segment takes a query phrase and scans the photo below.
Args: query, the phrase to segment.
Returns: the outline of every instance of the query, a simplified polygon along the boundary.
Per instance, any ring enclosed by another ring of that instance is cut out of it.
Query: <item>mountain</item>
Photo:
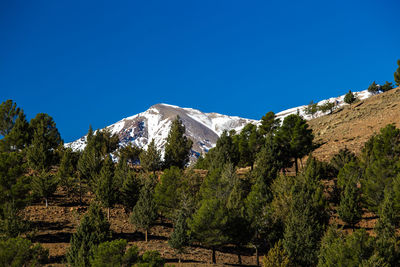
[[[157,104],[152,106],[147,110],[138,114],[121,120],[107,127],[112,133],[119,135],[120,145],[123,146],[132,143],[141,148],[146,149],[151,140],[154,138],[157,148],[163,151],[172,121],[179,116],[186,128],[186,135],[193,140],[192,157],[197,157],[201,154],[205,153],[210,149],[215,146],[218,138],[224,130],[240,132],[245,125],[249,123],[258,124],[260,121],[233,116],[229,116],[216,113],[205,113],[195,109],[189,108],[182,108],[177,106],[166,104]],[[300,114],[306,119],[311,119],[311,115],[306,115],[304,111],[307,105],[297,107],[288,109],[275,114],[282,120],[287,116],[291,114]],[[82,150],[86,144],[86,137],[84,136],[79,139],[65,145],[75,150]],[[344,106],[344,95],[331,98],[318,102],[318,104],[322,104],[328,101],[335,103],[337,108]],[[356,93],[359,99],[366,99],[372,95],[366,90]],[[314,117],[315,118],[325,115],[319,111]]]
[[[193,140],[192,152],[193,156],[198,156],[215,146],[216,142],[220,135],[225,130],[234,130],[238,132],[248,123],[257,123],[257,120],[246,119],[234,116],[223,115],[216,113],[204,113],[198,110],[190,108],[183,108],[176,106],[165,104],[157,104],[152,106],[146,111],[130,117],[123,119],[118,122],[107,127],[112,133],[119,136],[120,143],[121,147],[131,143],[146,150],[150,141],[154,138],[157,148],[163,151],[172,122],[178,115],[186,128],[186,135]],[[65,145],[75,150],[82,150],[86,144],[86,136]]]

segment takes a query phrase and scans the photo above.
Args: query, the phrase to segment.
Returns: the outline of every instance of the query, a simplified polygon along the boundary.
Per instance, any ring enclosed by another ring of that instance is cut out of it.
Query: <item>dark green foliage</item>
[[[41,172],[41,173],[33,177],[32,182],[32,189],[34,194],[39,197],[44,199],[45,201],[46,209],[48,206],[48,198],[53,195],[53,194],[57,188],[58,182],[58,181],[57,177],[50,173],[46,172]]]
[[[400,86],[400,58],[397,62],[398,66],[399,66],[394,74],[394,80],[397,86]]]
[[[381,90],[384,92],[386,92],[393,89],[393,86],[391,82],[386,81],[384,85],[381,86]]]
[[[286,117],[283,122],[282,126],[278,130],[275,136],[277,144],[287,144],[288,148],[288,155],[294,159],[296,174],[298,171],[298,160],[308,154],[313,150],[313,141],[314,137],[312,133],[312,130],[307,127],[309,127],[306,121],[299,116],[293,114]]]
[[[52,118],[47,114],[43,113],[39,113],[30,122],[30,128],[33,134],[32,142],[27,151],[27,157],[29,165],[31,168],[37,171],[46,171],[50,168],[52,164],[55,164],[55,154],[54,150],[61,144],[62,144],[62,140],[55,123]]]
[[[140,262],[134,266],[141,267],[163,267],[165,263],[164,259],[163,259],[158,251],[146,251],[142,256]]]
[[[313,102],[312,100],[305,109],[304,108],[305,114],[310,115],[311,115],[313,119],[315,117],[313,116],[317,113],[318,109],[318,104]]]
[[[356,158],[355,154],[346,148],[342,149],[340,149],[338,153],[333,156],[330,161],[330,165],[335,169],[336,173],[340,173],[339,172],[344,166],[348,162],[356,160]]]
[[[361,194],[361,190],[357,186],[357,182],[349,178],[344,185],[344,190],[343,188],[340,201],[340,205],[338,208],[338,213],[341,219],[345,222],[353,226],[360,221],[362,215]]]
[[[375,80],[368,88],[368,92],[373,93],[371,94],[375,94],[379,93],[380,89],[380,85],[379,87],[375,82]]]
[[[223,131],[223,132],[217,141],[216,146],[209,151],[206,155],[203,161],[202,161],[196,166],[203,169],[207,169],[211,170],[221,168],[227,163],[231,163],[235,166],[237,166],[240,159],[240,155],[238,147],[238,137],[233,132],[229,133],[227,131]],[[201,162],[201,166],[199,166]]]
[[[186,220],[187,220],[187,211],[181,208],[178,212],[177,218],[175,221],[174,226],[174,230],[172,233],[168,242],[170,246],[174,249],[178,251],[178,253],[182,253],[183,252],[185,247],[189,244],[188,227]]]
[[[139,180],[133,172],[129,171],[124,181],[120,190],[120,194],[119,198],[120,202],[124,207],[126,211],[132,211],[138,200],[140,192],[140,182]]]
[[[118,240],[109,241],[101,243],[93,250],[93,254],[90,259],[90,263],[92,267],[111,267],[118,266],[125,267],[123,266],[129,267],[138,262],[140,258],[138,249],[135,245],[127,250],[127,241],[120,239]]]
[[[155,145],[155,142],[153,138],[152,140],[148,146],[147,150],[142,152],[140,155],[140,163],[144,170],[148,171],[149,172],[153,172],[154,175],[155,171],[159,170],[161,167],[161,154],[160,152]]]
[[[384,197],[384,192],[386,188],[392,188],[393,180],[400,171],[400,131],[394,125],[390,124],[381,130],[380,134],[372,137],[370,139],[365,145],[362,152],[362,166],[364,170],[363,179],[361,180],[363,193],[369,209],[373,211],[377,210]]]
[[[320,105],[317,107],[319,111],[322,111],[320,112],[325,113],[329,111],[330,113],[331,114],[332,114],[335,108],[335,104],[334,102],[326,101],[326,102],[321,105]]]
[[[96,196],[103,206],[107,208],[107,218],[109,219],[110,214],[110,210],[117,201],[117,195],[119,186],[116,182],[114,178],[114,165],[109,155],[104,162],[97,181],[96,192]]]
[[[94,248],[101,243],[107,241],[111,237],[110,226],[102,211],[101,210],[100,206],[96,204],[92,204],[89,209],[88,213],[85,214],[82,219],[71,239],[70,247],[67,253],[67,257],[68,263],[72,266],[89,266],[89,260],[93,253]]]
[[[14,203],[6,202],[8,203],[3,204],[0,211],[0,237],[16,237],[22,233],[26,232],[28,229],[29,224],[25,221],[21,217],[18,213],[19,210],[17,208]]]
[[[165,168],[168,168],[172,166],[175,166],[179,168],[184,168],[189,161],[189,158],[193,142],[192,140],[188,139],[185,135],[185,127],[179,117],[178,115],[177,118],[173,121],[167,138],[167,142],[165,146]]]
[[[349,92],[345,95],[344,100],[345,103],[350,104],[354,103],[356,101],[356,97],[354,95],[351,91],[350,89]]]
[[[256,155],[260,148],[263,140],[259,134],[257,130],[257,126],[253,124],[249,123],[243,128],[238,137],[238,146],[240,157],[239,165],[243,167],[248,166],[253,167]]]
[[[122,158],[126,160],[131,164],[134,164],[139,162],[139,156],[143,151],[144,150],[131,143],[124,147],[120,147],[118,151],[118,155],[121,160]]]
[[[319,248],[319,242],[324,232],[328,219],[326,202],[323,193],[323,185],[312,177],[303,176],[299,176],[292,189],[292,200],[290,204],[289,213],[285,222],[283,245],[293,263],[303,266],[315,266]]]
[[[8,152],[9,151],[19,151],[23,149],[29,145],[31,140],[31,132],[23,110],[20,111],[13,127],[9,133],[0,141],[0,150]]]
[[[261,124],[259,127],[259,132],[261,136],[265,136],[270,133],[272,133],[279,127],[280,123],[280,119],[277,119],[275,113],[271,111],[267,113],[261,118]]]
[[[304,171],[304,174],[309,177],[313,177],[311,178],[317,180],[329,179],[333,178],[335,176],[334,171],[331,165],[324,162],[321,162],[311,155],[308,157]]]
[[[398,225],[399,219],[398,211],[396,211],[394,203],[394,196],[392,190],[387,190],[385,193],[385,198],[382,203],[379,209],[379,219],[376,225],[374,230],[376,234],[375,245],[375,249],[378,256],[382,258],[385,262],[391,266],[398,266],[400,263],[400,254],[399,239],[396,234],[396,226]]]
[[[139,198],[134,208],[130,217],[131,223],[137,228],[141,229],[145,231],[145,239],[147,243],[147,234],[152,225],[157,218],[157,209],[156,204],[154,200],[154,182],[148,178],[145,183],[140,192]]]
[[[20,266],[39,266],[45,263],[48,259],[48,250],[44,249],[40,244],[34,245],[29,240],[19,237],[4,240],[0,240],[0,266],[4,267],[9,266],[15,267]]]
[[[334,227],[330,227],[327,231],[322,239],[318,259],[318,266],[323,267],[350,266],[365,266],[363,263],[371,258],[373,251],[373,238],[369,237],[369,236],[364,229],[354,231],[352,235],[345,235]]]
[[[9,100],[5,101],[0,104],[0,135],[5,136],[9,134],[14,125],[16,119],[17,119],[20,109],[18,108],[17,107],[16,103],[9,99]]]
[[[59,181],[60,186],[62,186],[64,190],[66,190],[68,194],[69,195],[77,193],[78,187],[78,180],[76,174],[77,157],[74,155],[76,155],[72,150],[71,148],[66,148],[63,152],[62,158],[61,159],[59,168],[57,173],[57,177]]]
[[[179,193],[182,182],[183,172],[177,167],[173,166],[165,171],[164,172],[160,179],[160,182],[156,185],[154,198],[157,205],[162,214],[166,215],[168,218],[172,218],[174,214],[175,210],[179,205],[179,201],[180,193]]]

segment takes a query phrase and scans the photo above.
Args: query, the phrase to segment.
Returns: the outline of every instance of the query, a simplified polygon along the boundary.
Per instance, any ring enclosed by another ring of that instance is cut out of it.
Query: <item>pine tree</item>
[[[244,167],[246,166],[250,166],[253,168],[255,157],[261,146],[261,139],[257,131],[257,126],[253,124],[249,123],[242,130],[238,137],[239,139],[238,144],[240,156],[240,160],[239,164]]]
[[[397,86],[400,86],[400,58],[397,62],[398,66],[399,66],[394,74],[394,79]]]
[[[102,168],[99,175],[98,180],[97,178],[96,197],[99,199],[103,206],[107,208],[107,219],[110,220],[110,210],[116,202],[117,200],[118,184],[115,183],[114,178],[114,166],[110,156],[108,156],[105,160]]]
[[[140,192],[140,184],[138,179],[134,173],[130,171],[124,181],[120,190],[120,196],[119,196],[121,204],[125,207],[125,211],[132,211],[136,204],[138,200]]]
[[[189,139],[185,135],[185,127],[182,122],[178,115],[177,118],[173,121],[166,141],[165,150],[165,168],[168,168],[172,166],[176,166],[179,168],[184,168],[189,161],[189,158],[193,142],[193,141]]]
[[[82,218],[80,223],[72,237],[70,243],[70,247],[67,253],[67,260],[70,266],[90,266],[89,259],[93,255],[94,249],[97,245],[107,240],[111,237],[110,226],[102,211],[101,210],[100,206],[94,203],[90,207],[88,212]]]
[[[31,136],[30,131],[29,124],[26,119],[26,117],[22,109],[21,109],[16,119],[12,129],[10,131],[0,142],[0,149],[4,151],[19,151],[23,149],[29,145],[31,140]]]
[[[188,227],[186,220],[187,220],[187,215],[185,210],[181,208],[178,212],[177,218],[175,221],[174,225],[174,229],[172,233],[168,242],[170,246],[178,252],[178,254],[182,254],[184,252],[184,248],[189,244]],[[180,263],[180,259],[179,257],[179,261]]]
[[[156,204],[154,200],[153,194],[154,188],[153,182],[148,178],[145,183],[140,192],[139,200],[136,204],[130,217],[131,223],[137,228],[141,229],[145,231],[145,240],[147,243],[148,237],[148,232],[153,224],[157,217],[157,213]]]
[[[167,216],[168,218],[172,218],[176,209],[179,205],[179,199],[180,195],[179,193],[182,182],[183,172],[177,167],[173,166],[165,171],[164,172],[160,179],[160,182],[156,185],[155,190],[154,198],[157,205],[162,214]]]
[[[58,182],[57,178],[53,175],[47,172],[42,171],[39,175],[33,177],[31,185],[34,193],[35,194],[44,199],[45,201],[46,209],[48,206],[48,198],[53,195],[53,194],[57,188]]]
[[[292,265],[290,261],[289,257],[283,246],[282,241],[283,240],[279,240],[275,245],[274,247],[269,250],[267,255],[264,256],[263,262],[263,266],[266,267],[288,267]]]
[[[265,137],[268,134],[273,132],[279,127],[280,123],[280,119],[277,119],[275,113],[271,111],[267,113],[261,118],[261,124],[259,127],[259,129],[260,135]]]
[[[354,225],[360,221],[362,216],[361,195],[361,190],[357,187],[357,183],[351,179],[348,179],[345,184],[343,189],[339,207],[338,209],[338,213],[341,219],[345,222],[349,224],[354,227]]]
[[[0,262],[1,266],[39,266],[47,263],[49,253],[47,249],[45,249],[39,244],[34,245],[30,240],[19,237],[0,240]]]
[[[0,135],[5,136],[9,134],[14,125],[16,119],[19,113],[20,109],[18,108],[17,107],[16,103],[9,99],[9,100],[5,101],[0,104]]]
[[[345,164],[349,163],[350,161],[354,161],[356,158],[355,154],[346,148],[342,149],[340,149],[338,153],[333,156],[330,161],[330,165],[335,169],[337,173],[345,166]]]
[[[384,85],[381,86],[381,90],[384,92],[386,92],[393,89],[393,86],[391,82],[386,81]]]
[[[333,102],[327,101],[325,102],[321,105],[320,105],[316,108],[323,113],[325,113],[329,111],[330,113],[328,114],[332,114],[335,108],[335,103]]]
[[[131,143],[127,145],[127,146],[119,148],[118,153],[119,158],[123,158],[127,160],[130,164],[135,164],[139,162],[140,160],[139,156],[143,151],[144,150]]]
[[[311,115],[313,119],[315,117],[313,116],[317,113],[318,109],[318,104],[313,102],[312,100],[305,109],[304,108],[305,114],[310,115]]]
[[[307,122],[298,115],[291,114],[285,118],[282,125],[277,132],[275,136],[276,142],[280,144],[287,144],[288,148],[288,155],[294,159],[296,175],[298,172],[298,159],[300,159],[311,152],[313,149],[313,141],[314,137],[311,129],[309,129]]]
[[[70,195],[76,193],[78,180],[76,176],[76,170],[74,166],[77,162],[74,162],[74,153],[71,148],[67,148],[63,153],[57,175],[59,182],[60,185],[67,191],[68,195]]]
[[[380,90],[380,86],[378,86],[375,82],[375,80],[368,88],[368,92],[372,93],[373,94],[377,94]]]
[[[139,251],[137,247],[133,246],[126,250],[127,245],[127,241],[122,239],[118,240],[108,241],[101,243],[96,247],[94,249],[93,254],[90,258],[90,266],[95,267],[103,267],[126,266],[132,266],[139,261]]]
[[[155,172],[160,169],[161,165],[161,155],[160,151],[156,147],[154,139],[152,139],[152,140],[148,146],[147,150],[142,152],[139,157],[141,165],[144,169],[145,170],[149,172],[153,172],[153,175],[155,175]]]
[[[356,98],[352,92],[351,91],[350,89],[349,92],[345,95],[344,100],[344,102],[351,105],[351,104],[355,102]]]

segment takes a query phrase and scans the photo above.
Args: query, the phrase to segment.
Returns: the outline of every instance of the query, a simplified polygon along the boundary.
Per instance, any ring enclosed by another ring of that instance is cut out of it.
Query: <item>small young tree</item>
[[[267,255],[264,256],[263,261],[263,266],[266,267],[287,267],[291,266],[290,258],[289,257],[283,246],[282,240],[279,240],[275,245],[274,247],[269,250]]]
[[[349,92],[345,95],[344,100],[345,103],[350,104],[350,105],[356,101],[356,97],[354,95],[351,91],[350,89]]]
[[[109,155],[104,162],[101,170],[99,176],[96,191],[96,197],[99,199],[103,206],[107,208],[107,219],[110,220],[110,210],[117,201],[117,197],[118,187],[114,180],[114,166],[110,156]]]
[[[347,180],[341,195],[340,205],[338,209],[338,213],[341,219],[345,222],[354,227],[355,224],[359,222],[362,216],[361,195],[361,190],[357,186],[357,182],[352,180],[351,177],[347,177],[351,179]]]
[[[399,66],[394,74],[394,79],[397,86],[400,86],[400,58],[397,62],[398,66]]]
[[[140,183],[138,179],[134,173],[130,171],[127,176],[125,181],[124,181],[120,190],[120,194],[119,197],[120,203],[124,206],[125,210],[125,211],[129,211],[131,212],[135,206],[138,200],[140,192]]]
[[[321,105],[318,106],[318,110],[322,112],[323,113],[325,113],[329,111],[330,113],[331,114],[332,114],[335,108],[335,103],[333,102],[327,101],[325,102]]]
[[[153,195],[154,187],[154,183],[148,178],[145,183],[140,192],[139,199],[134,208],[130,217],[131,223],[136,227],[145,231],[145,240],[147,243],[148,237],[148,232],[153,224],[157,217],[157,210]]]
[[[57,188],[58,183],[58,179],[53,175],[50,173],[45,172],[41,172],[39,175],[35,176],[32,180],[32,184],[31,184],[33,192],[38,196],[44,199],[46,208],[48,207],[48,198],[53,195],[53,194]]]
[[[178,252],[179,255],[182,254],[184,252],[184,248],[188,245],[189,241],[188,230],[188,226],[186,221],[187,219],[187,215],[185,210],[181,208],[178,212],[177,218],[174,224],[174,230],[172,233],[168,242],[170,246],[171,247]],[[179,263],[181,259],[180,256],[179,257]]]
[[[93,249],[93,254],[90,258],[90,266],[95,267],[103,267],[126,266],[132,266],[140,260],[138,247],[133,246],[126,250],[127,245],[127,241],[122,239],[118,240],[108,241],[101,243]]]
[[[153,175],[155,175],[155,172],[160,169],[161,165],[161,154],[160,152],[155,145],[155,142],[153,138],[152,140],[148,146],[147,150],[142,152],[139,157],[140,157],[140,163],[144,170],[148,172],[153,172]]]
[[[76,192],[78,180],[76,176],[76,170],[75,168],[76,164],[73,153],[74,153],[71,148],[66,148],[68,149],[64,150],[63,155],[61,159],[60,166],[57,173],[57,177],[59,181],[59,184],[67,191],[68,195],[70,195]]]
[[[165,168],[168,168],[172,166],[176,166],[179,168],[184,168],[189,161],[189,158],[193,142],[192,140],[185,136],[185,127],[182,122],[178,115],[177,118],[173,121],[167,138],[167,142],[165,146],[165,155],[164,159],[165,163]]]
[[[304,108],[305,114],[310,115],[311,115],[313,119],[315,117],[313,116],[317,113],[318,109],[318,104],[313,102],[312,100],[305,109]]]
[[[393,89],[393,86],[391,82],[386,81],[384,85],[381,86],[381,90],[384,92],[386,92]]]
[[[375,94],[379,93],[380,89],[380,85],[379,87],[375,82],[375,80],[368,88],[368,92],[373,93],[371,94]]]
[[[2,240],[0,240],[0,266],[38,266],[46,263],[48,259],[49,252],[45,249],[39,244],[34,245],[30,240],[19,237],[15,237],[17,238],[13,238]]]
[[[70,266],[90,266],[90,258],[93,254],[94,248],[99,244],[106,241],[111,237],[110,226],[102,211],[101,210],[100,206],[95,203],[90,206],[89,210],[83,217],[80,223],[72,237],[70,243],[70,247],[67,253],[67,260]]]

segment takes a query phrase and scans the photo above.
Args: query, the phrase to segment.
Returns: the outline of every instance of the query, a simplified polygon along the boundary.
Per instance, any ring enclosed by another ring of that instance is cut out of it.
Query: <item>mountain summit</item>
[[[248,123],[256,123],[259,121],[241,118],[236,116],[229,116],[216,113],[205,113],[195,109],[189,108],[182,108],[177,106],[166,104],[157,104],[152,106],[146,111],[130,117],[122,119],[118,122],[107,127],[112,133],[119,135],[120,145],[123,146],[132,143],[139,147],[146,149],[153,138],[157,148],[163,151],[172,122],[178,115],[186,128],[186,134],[193,142],[192,153],[197,156],[205,152],[214,147],[220,134],[225,130],[234,130],[238,132]],[[66,145],[75,150],[82,150],[86,144],[86,136]]]

